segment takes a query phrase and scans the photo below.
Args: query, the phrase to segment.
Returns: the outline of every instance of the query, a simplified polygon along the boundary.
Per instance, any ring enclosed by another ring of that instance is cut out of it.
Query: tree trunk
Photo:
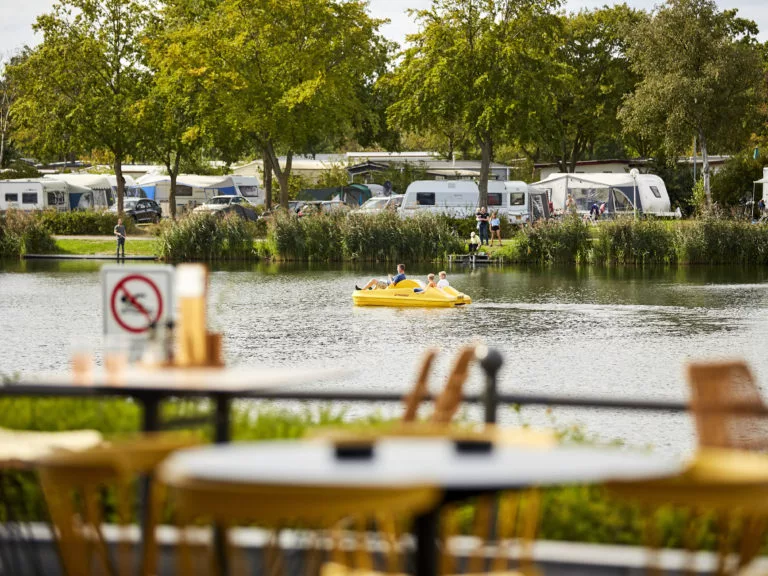
[[[700,142],[699,144],[702,154],[702,162],[703,166],[702,169],[704,184],[704,188],[707,200],[708,207],[712,207],[712,203],[710,187],[710,170],[707,149],[707,143],[703,131],[699,130],[699,138]]]
[[[0,168],[1,170],[3,166],[5,142],[5,130],[1,128],[0,133]]]
[[[272,143],[268,141],[267,149],[274,172],[280,187],[280,203],[281,207],[287,210],[289,198],[289,180],[292,164],[292,151],[287,152],[285,168],[281,168]]]
[[[486,137],[481,139],[480,138],[481,158],[481,164],[479,186],[479,206],[484,207],[488,207],[488,181],[490,173],[490,166],[493,154],[492,146],[492,142],[490,138]]]
[[[272,172],[271,160],[268,152],[265,146],[263,150],[263,172],[265,195],[265,210],[271,210],[272,206]]]
[[[122,172],[122,159],[120,155],[115,154],[114,168],[117,186],[117,210],[118,214],[122,215],[124,208],[124,203],[125,181]]]

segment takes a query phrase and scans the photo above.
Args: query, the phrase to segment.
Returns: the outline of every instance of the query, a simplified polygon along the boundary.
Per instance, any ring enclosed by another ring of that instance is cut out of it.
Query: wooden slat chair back
[[[694,416],[699,446],[703,448],[726,448],[748,450],[768,450],[768,410],[761,397],[749,367],[743,362],[704,363],[689,364],[687,371],[688,380],[691,392],[691,410]]]

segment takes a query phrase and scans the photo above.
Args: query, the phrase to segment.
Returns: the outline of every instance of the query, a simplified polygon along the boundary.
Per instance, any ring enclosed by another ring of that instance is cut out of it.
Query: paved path
[[[114,241],[115,237],[112,235],[53,235],[53,239],[76,240],[83,240],[106,241]],[[156,238],[153,236],[135,236],[127,235],[127,241],[150,241]]]

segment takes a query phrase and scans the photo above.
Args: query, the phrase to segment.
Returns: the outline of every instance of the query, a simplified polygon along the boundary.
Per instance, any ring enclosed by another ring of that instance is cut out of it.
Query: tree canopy
[[[43,156],[58,152],[89,151],[96,148],[108,150],[112,154],[118,185],[118,209],[122,210],[124,186],[122,175],[122,161],[135,147],[137,132],[132,108],[144,90],[148,73],[143,63],[140,39],[149,15],[148,5],[137,0],[60,0],[50,13],[38,17],[34,29],[43,34],[43,43],[28,52],[18,65],[11,67],[11,74],[16,75],[18,90],[14,111],[15,120],[25,131],[29,146]]]
[[[632,34],[629,52],[633,69],[641,78],[636,90],[626,100],[619,114],[626,128],[646,136],[661,135],[669,157],[674,158],[691,146],[692,140],[696,137],[703,157],[703,178],[707,201],[711,202],[708,150],[715,146],[721,151],[737,149],[743,145],[750,130],[748,115],[758,100],[761,77],[759,52],[754,38],[757,32],[756,23],[738,17],[735,10],[718,11],[714,0],[667,0],[651,17],[639,23]]]
[[[191,3],[187,26],[176,34],[173,40],[187,59],[184,65],[187,74],[197,77],[216,103],[215,119],[219,129],[213,133],[227,140],[232,132],[245,148],[251,146],[263,154],[277,177],[281,191],[281,204],[287,207],[291,165],[293,153],[311,153],[342,140],[368,115],[362,96],[365,85],[372,85],[386,65],[390,46],[377,32],[383,21],[371,18],[363,1],[313,0],[223,0],[202,17],[197,16]],[[288,160],[281,167],[278,156],[282,151]]]
[[[558,20],[554,12],[558,5],[557,0],[434,0],[430,9],[413,12],[421,26],[419,32],[408,38],[409,46],[404,52],[402,61],[389,80],[397,87],[398,99],[389,109],[389,118],[395,125],[418,130],[435,130],[459,138],[466,136],[475,141],[481,152],[480,203],[487,206],[487,187],[494,146],[503,138],[513,140],[525,138],[533,120],[547,103],[538,90],[548,73]]]

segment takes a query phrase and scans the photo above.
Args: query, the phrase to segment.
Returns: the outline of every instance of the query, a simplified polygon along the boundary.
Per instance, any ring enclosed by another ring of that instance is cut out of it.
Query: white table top
[[[396,487],[435,486],[447,490],[495,490],[541,486],[601,482],[610,480],[658,478],[679,472],[682,467],[679,461],[657,457],[648,453],[604,448],[572,447],[558,447],[547,449],[497,445],[487,454],[469,454],[457,452],[455,444],[447,439],[382,439],[375,444],[373,459],[339,460],[332,443],[317,441],[279,441],[199,447],[180,451],[172,455],[163,466],[163,475],[167,478],[181,477],[207,481],[273,485],[333,487]]]
[[[72,372],[45,373],[26,377],[18,384],[6,384],[9,388],[14,386],[27,389],[60,389],[69,388],[81,390],[125,392],[136,391],[153,391],[172,393],[193,393],[214,392],[234,394],[268,389],[291,384],[300,384],[323,379],[348,375],[351,371],[338,369],[286,368],[265,368],[255,366],[251,367],[221,368],[154,368],[132,367],[111,373],[100,368],[77,375]]]

